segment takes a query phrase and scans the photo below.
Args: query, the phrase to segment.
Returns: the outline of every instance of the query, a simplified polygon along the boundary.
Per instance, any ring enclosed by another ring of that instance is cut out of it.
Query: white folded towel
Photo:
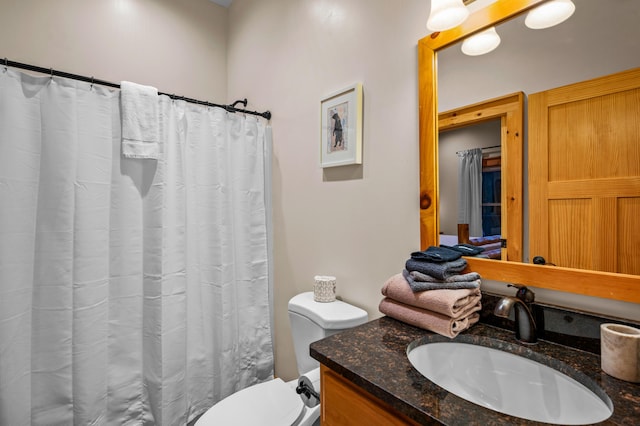
[[[121,81],[122,134],[122,153],[125,157],[132,158],[157,159],[159,150],[158,109],[158,91],[155,87],[141,85],[131,82]]]

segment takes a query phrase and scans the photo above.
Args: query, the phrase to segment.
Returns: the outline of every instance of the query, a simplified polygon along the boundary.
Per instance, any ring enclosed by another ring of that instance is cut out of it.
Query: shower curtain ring
[[[94,83],[94,76],[91,76],[91,84],[90,88],[93,89]]]
[[[6,56],[4,59],[5,71],[9,70],[8,69],[8,60]]]
[[[50,68],[50,78],[53,79],[54,73],[53,75],[53,70],[54,69]]]

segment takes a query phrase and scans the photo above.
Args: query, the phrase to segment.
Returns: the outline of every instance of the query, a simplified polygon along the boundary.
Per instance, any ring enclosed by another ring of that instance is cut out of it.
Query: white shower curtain
[[[243,387],[273,377],[268,241],[265,174],[266,128],[259,119],[234,114],[160,97],[161,154],[159,160],[124,159],[120,154],[120,117],[119,92],[68,79],[32,76],[4,68],[0,72],[0,425],[182,425],[217,401]]]
[[[458,177],[458,224],[469,224],[469,235],[475,237],[483,237],[482,218],[482,151],[479,147],[458,153],[459,160]]]

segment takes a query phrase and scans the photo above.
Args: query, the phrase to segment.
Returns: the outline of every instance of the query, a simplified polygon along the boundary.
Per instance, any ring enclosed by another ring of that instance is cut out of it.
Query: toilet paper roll
[[[332,302],[336,300],[336,277],[332,276],[324,276],[318,275],[315,276],[314,291],[314,300],[318,302]]]
[[[298,380],[298,389],[303,389],[299,394],[303,402],[307,407],[312,408],[320,404],[320,368],[316,368],[301,376]],[[311,390],[311,392],[305,392],[304,389]]]
[[[606,323],[601,325],[601,367],[604,372],[616,378],[627,381],[636,383],[640,383],[640,329],[635,328],[619,324]]]

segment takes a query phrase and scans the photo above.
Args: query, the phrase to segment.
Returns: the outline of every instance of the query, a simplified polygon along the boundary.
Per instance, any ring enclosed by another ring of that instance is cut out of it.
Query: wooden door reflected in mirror
[[[584,269],[640,275],[640,200],[640,68],[533,94],[529,98],[529,170],[530,252],[556,265]]]

